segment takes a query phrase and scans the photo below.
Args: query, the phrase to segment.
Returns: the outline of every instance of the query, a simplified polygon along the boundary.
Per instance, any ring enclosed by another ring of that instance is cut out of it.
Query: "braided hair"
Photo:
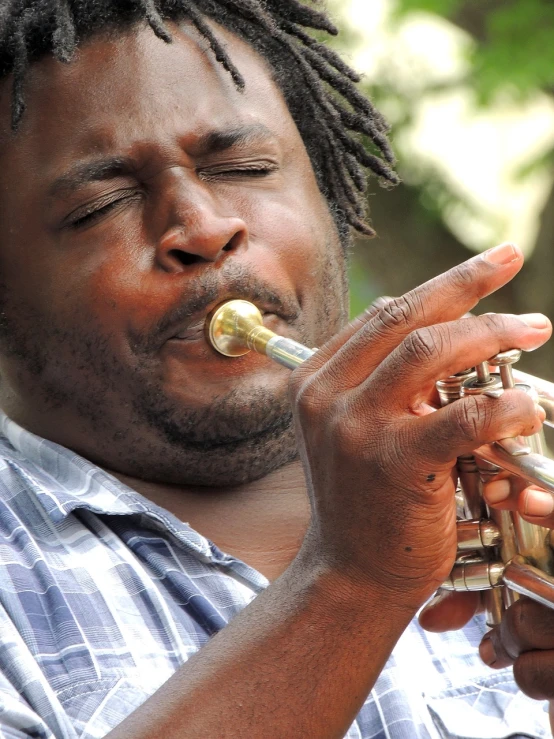
[[[216,59],[230,75],[239,91],[245,87],[245,81],[208,21],[215,21],[251,45],[268,63],[302,137],[322,192],[336,221],[343,243],[347,242],[350,227],[363,234],[374,235],[367,220],[365,192],[368,172],[375,174],[383,185],[395,185],[399,180],[393,169],[394,156],[387,138],[388,127],[383,117],[356,87],[361,78],[341,60],[336,52],[309,33],[309,29],[334,35],[338,32],[326,13],[315,7],[320,0],[309,0],[309,5],[299,0],[117,0],[2,0],[0,8],[0,79],[13,74],[12,129],[16,131],[25,110],[24,83],[29,65],[44,55],[52,55],[61,62],[70,62],[78,45],[96,33],[146,22],[159,38],[171,44],[172,38],[167,22],[189,21],[205,39]]]

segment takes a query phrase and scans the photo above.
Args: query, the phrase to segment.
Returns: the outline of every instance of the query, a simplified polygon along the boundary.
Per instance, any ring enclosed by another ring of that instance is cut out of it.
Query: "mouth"
[[[193,324],[176,335],[172,336],[170,340],[189,341],[193,341],[205,338],[205,320],[202,320]]]
[[[206,328],[207,318],[214,309],[210,309],[205,312],[202,318],[191,323],[177,333],[173,335],[169,338],[170,341],[189,342],[204,341],[205,343],[207,334]],[[264,324],[268,328],[274,329],[277,323],[286,320],[274,312],[269,310],[265,310],[258,306],[263,319]],[[218,304],[220,306],[221,300]]]

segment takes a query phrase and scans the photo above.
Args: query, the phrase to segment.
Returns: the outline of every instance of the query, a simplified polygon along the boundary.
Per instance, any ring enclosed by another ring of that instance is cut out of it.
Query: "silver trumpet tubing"
[[[520,595],[526,595],[554,609],[554,565],[550,530],[527,522],[517,512],[488,509],[483,499],[482,488],[487,479],[504,470],[554,494],[554,461],[545,455],[546,446],[542,432],[531,437],[504,439],[477,449],[474,454],[458,458],[458,550],[456,562],[444,589],[456,591],[488,591],[485,597],[488,625],[498,624],[506,607],[511,606]],[[500,354],[475,368],[438,382],[437,387],[442,405],[447,405],[466,395],[486,394],[497,398],[507,389],[516,387],[531,395],[545,410],[547,425],[554,425],[554,385],[512,369],[522,354],[518,349]],[[499,372],[490,372],[491,366]]]
[[[554,461],[545,455],[545,446],[542,432],[533,436],[501,440],[481,447],[472,454],[457,459],[458,487],[456,495],[458,514],[458,552],[452,572],[443,589],[454,591],[485,591],[488,624],[493,625],[501,621],[503,611],[523,594],[554,609],[554,561],[550,530],[527,522],[516,512],[489,510],[482,495],[483,484],[503,469],[554,494]],[[207,318],[206,331],[209,342],[221,354],[231,357],[241,356],[253,350],[293,370],[312,356],[316,351],[272,332],[263,325],[262,315],[254,305],[244,300],[232,300],[221,305]],[[437,382],[437,388],[443,407],[469,394],[498,397],[507,389],[516,387],[528,393],[545,409],[547,425],[554,427],[554,384],[512,369],[522,354],[518,349],[500,354],[479,366]]]

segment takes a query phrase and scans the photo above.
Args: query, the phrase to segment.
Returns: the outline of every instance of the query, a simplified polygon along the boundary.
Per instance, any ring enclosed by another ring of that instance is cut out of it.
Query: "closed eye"
[[[266,177],[276,172],[279,168],[276,163],[264,163],[257,164],[248,164],[233,166],[226,165],[216,166],[197,171],[199,176],[202,180],[208,181],[220,179],[255,178],[261,178]]]
[[[111,193],[100,199],[75,210],[65,219],[64,226],[74,229],[84,228],[107,216],[113,212],[122,209],[130,203],[141,199],[142,195],[135,190],[129,191],[128,190]]]

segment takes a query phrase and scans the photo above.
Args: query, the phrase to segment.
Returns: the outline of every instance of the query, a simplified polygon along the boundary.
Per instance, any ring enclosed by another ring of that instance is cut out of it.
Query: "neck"
[[[144,496],[172,513],[212,541],[223,551],[244,561],[272,580],[282,574],[297,554],[309,523],[310,511],[304,474],[300,462],[296,461],[269,474],[264,478],[243,485],[221,488],[175,486],[143,481],[112,472],[118,479]]]

